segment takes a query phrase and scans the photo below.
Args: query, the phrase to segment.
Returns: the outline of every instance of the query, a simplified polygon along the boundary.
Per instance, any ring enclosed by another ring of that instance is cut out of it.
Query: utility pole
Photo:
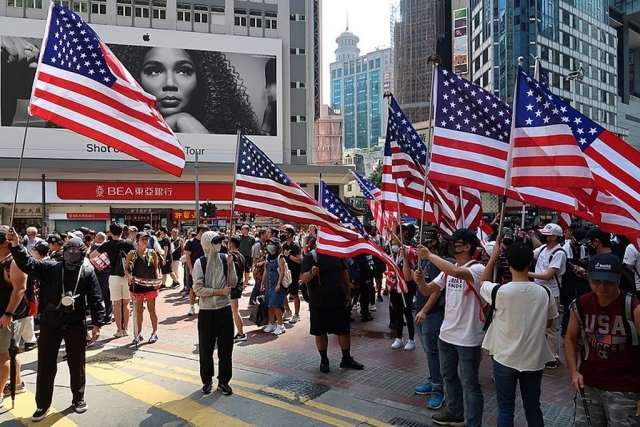
[[[199,176],[198,171],[199,167],[198,160],[198,152],[196,149],[195,156],[195,164],[194,168],[195,174],[195,211],[196,223],[196,227],[200,224],[199,196]]]

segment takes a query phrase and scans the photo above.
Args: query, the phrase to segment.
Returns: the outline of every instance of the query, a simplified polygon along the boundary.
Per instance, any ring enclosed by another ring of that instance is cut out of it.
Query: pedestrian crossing
[[[0,424],[8,426],[30,425],[65,427],[69,426],[144,425],[142,420],[136,422],[134,415],[127,424],[126,414],[136,410],[155,414],[162,413],[162,418],[176,425],[241,427],[254,425],[303,426],[328,426],[347,427],[362,424],[378,427],[389,425],[370,416],[347,407],[339,407],[289,391],[272,387],[273,377],[256,378],[255,382],[251,381],[251,375],[235,375],[231,383],[235,395],[226,398],[217,393],[207,396],[200,394],[201,385],[197,361],[189,359],[189,363],[182,363],[180,359],[133,352],[105,348],[87,351],[87,401],[90,407],[88,413],[77,416],[69,407],[61,411],[52,407],[47,417],[41,422],[32,424],[30,417],[36,408],[33,393],[29,391],[16,396],[15,409],[11,409],[10,399],[6,399],[4,405],[8,412],[0,416]],[[122,400],[127,408],[114,408],[103,415],[104,406],[91,395],[98,387],[102,387],[101,396],[112,396],[108,400]],[[68,385],[68,376],[57,379],[56,384]],[[69,394],[68,390],[56,390],[55,394]],[[34,374],[28,387],[34,389]],[[58,375],[67,374],[63,366]],[[107,418],[115,423],[109,425]],[[117,416],[120,410],[122,417]]]

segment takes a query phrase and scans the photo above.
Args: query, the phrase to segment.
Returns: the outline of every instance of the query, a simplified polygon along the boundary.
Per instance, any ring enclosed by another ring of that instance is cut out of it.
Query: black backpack
[[[243,276],[244,278],[244,267],[241,258],[232,253],[234,260],[234,264],[238,281],[235,287],[231,291],[230,297],[234,298],[240,298],[244,289]],[[219,253],[220,260],[222,261],[224,274],[226,279],[228,272],[228,267],[226,255],[222,253]],[[204,274],[206,272],[207,260],[206,256],[204,255],[199,258],[201,263],[201,267]]]
[[[362,278],[363,276],[360,267],[359,263],[353,258],[345,258],[345,262],[349,276],[350,282],[353,288],[357,288],[361,286],[362,282]]]

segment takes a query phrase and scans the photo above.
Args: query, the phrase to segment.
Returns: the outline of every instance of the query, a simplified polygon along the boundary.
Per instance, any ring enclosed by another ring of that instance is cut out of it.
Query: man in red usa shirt
[[[592,426],[615,426],[630,425],[627,417],[640,414],[640,349],[637,332],[640,327],[640,301],[620,290],[621,264],[620,259],[612,253],[601,253],[593,256],[589,261],[587,277],[592,291],[577,298],[571,305],[571,315],[565,339],[565,355],[573,387],[579,392],[583,387]],[[582,404],[576,404],[575,426],[587,426],[586,415]],[[580,362],[578,366],[578,353]]]

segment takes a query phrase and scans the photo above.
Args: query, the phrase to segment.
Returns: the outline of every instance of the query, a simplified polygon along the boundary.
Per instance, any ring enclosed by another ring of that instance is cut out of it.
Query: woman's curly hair
[[[213,134],[236,134],[236,123],[242,123],[244,134],[257,135],[263,134],[257,117],[253,110],[240,78],[223,53],[215,51],[208,51],[183,49],[192,59],[196,68],[197,84],[192,98],[184,110],[195,118]],[[139,83],[145,55],[153,48],[141,46],[109,45],[109,47],[127,69]]]

